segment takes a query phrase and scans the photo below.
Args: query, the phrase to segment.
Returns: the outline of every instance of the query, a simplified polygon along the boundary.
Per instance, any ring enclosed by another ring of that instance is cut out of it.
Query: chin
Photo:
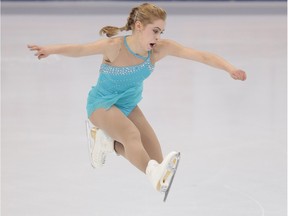
[[[147,51],[149,51],[153,50],[154,47],[151,47],[150,43],[147,47]]]

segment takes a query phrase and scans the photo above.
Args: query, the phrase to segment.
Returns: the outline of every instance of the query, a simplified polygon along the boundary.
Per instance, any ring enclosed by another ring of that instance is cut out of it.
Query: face
[[[139,32],[139,38],[141,45],[141,46],[144,50],[149,51],[153,49],[157,44],[157,43],[160,39],[161,34],[164,32],[166,22],[160,19],[155,21],[151,24],[147,24],[146,26],[142,26],[142,25],[140,22],[138,27],[137,28],[137,23],[136,26],[137,29],[139,26],[140,31]]]

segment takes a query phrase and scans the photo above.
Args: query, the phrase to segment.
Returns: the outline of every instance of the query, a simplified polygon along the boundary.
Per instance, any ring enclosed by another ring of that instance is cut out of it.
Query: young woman
[[[156,190],[167,193],[171,185],[180,157],[180,152],[171,152],[164,159],[159,142],[152,128],[146,119],[141,110],[137,105],[142,98],[143,81],[149,76],[155,67],[155,63],[169,55],[192,60],[206,64],[216,68],[222,69],[230,74],[233,79],[245,81],[246,75],[244,71],[238,69],[223,59],[211,53],[196,50],[183,46],[172,40],[164,39],[160,39],[160,36],[163,32],[165,28],[166,12],[162,9],[152,4],[145,3],[137,7],[133,8],[128,18],[125,26],[121,28],[109,26],[104,27],[100,30],[100,34],[105,34],[108,38],[85,44],[72,44],[43,46],[33,45],[28,45],[31,51],[36,51],[35,55],[40,59],[44,58],[52,54],[58,54],[67,56],[76,57],[101,54],[103,59],[97,84],[93,87],[89,93],[87,105],[87,111],[90,122],[95,128],[89,129],[89,135],[92,141],[91,156],[92,166],[97,167],[104,165],[106,155],[111,152],[115,152],[124,157],[129,161],[137,168],[147,175]],[[115,37],[119,31],[128,31],[132,29],[132,35]]]

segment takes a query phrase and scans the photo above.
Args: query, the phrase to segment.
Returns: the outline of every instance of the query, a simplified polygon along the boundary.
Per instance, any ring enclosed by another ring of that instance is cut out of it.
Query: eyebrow
[[[164,28],[162,31],[160,27],[159,27],[153,27],[158,29],[162,32],[166,30]]]

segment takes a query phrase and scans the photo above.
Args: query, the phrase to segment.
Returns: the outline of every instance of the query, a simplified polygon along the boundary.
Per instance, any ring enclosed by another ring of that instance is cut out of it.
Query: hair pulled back
[[[132,8],[128,18],[127,17],[127,22],[125,26],[118,28],[120,27],[110,26],[106,26],[101,29],[99,33],[101,35],[105,34],[107,37],[111,37],[116,35],[121,31],[126,31],[133,30],[135,25],[135,21],[139,21],[145,26],[154,22],[154,21],[159,19],[166,20],[166,15],[167,17],[166,11],[155,5],[150,3],[144,3],[137,7]]]

